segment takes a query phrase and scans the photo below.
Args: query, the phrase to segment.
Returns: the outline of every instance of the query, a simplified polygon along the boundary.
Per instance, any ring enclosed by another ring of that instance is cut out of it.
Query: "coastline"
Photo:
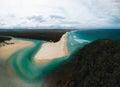
[[[11,39],[11,40],[7,42],[11,43],[15,43],[14,44],[10,44],[5,46],[2,46],[0,49],[0,58],[6,60],[8,58],[14,53],[20,49],[24,48],[25,47],[34,45],[34,43],[29,41],[21,40],[15,39]]]
[[[18,77],[19,80],[21,80],[21,84],[26,87],[34,87],[36,85],[37,85],[36,87],[45,87],[43,86],[39,86],[39,83],[43,81],[44,80],[41,80],[42,77],[45,81],[45,77],[51,74],[52,72],[55,76],[54,71],[58,69],[59,69],[59,67],[63,69],[65,67],[60,67],[66,63],[70,64],[69,61],[71,61],[74,56],[75,55],[71,55],[66,57],[62,57],[58,59],[52,60],[45,59],[41,61],[40,60],[40,64],[36,64],[33,60],[34,60],[33,58],[35,55],[39,50],[40,47],[41,49],[41,45],[44,44],[44,41],[41,41],[33,39],[24,39],[23,37],[23,40],[27,40],[28,42],[24,42],[29,46],[24,49],[24,47],[22,48],[14,54],[13,52],[13,54],[10,58],[9,62],[11,66],[8,66],[6,63],[2,66],[6,65],[4,66],[12,67],[14,72],[15,72]],[[72,52],[76,54],[76,51],[74,49],[85,46],[85,44],[88,44],[88,40],[87,42],[86,39],[91,41],[91,42],[97,39],[102,39],[108,37],[110,39],[120,39],[119,32],[113,33],[115,32],[110,31],[110,33],[109,32],[105,31],[107,32],[101,31],[103,32],[101,36],[101,33],[97,31],[97,33],[92,31],[84,32],[75,32],[77,31],[73,32],[66,38],[69,40],[67,44],[68,48],[71,49],[70,52],[71,54]],[[48,80],[50,81],[54,80],[59,81],[59,76],[65,80],[68,74],[70,75],[75,72],[69,71],[68,70],[68,68],[67,68],[64,70],[69,72],[66,73],[66,75],[63,70],[58,74],[57,73],[55,78],[51,77],[47,78],[47,82]],[[6,85],[8,84],[2,83],[2,81],[3,79],[5,83],[7,79],[3,77],[7,76],[3,73],[1,75],[3,78],[0,79],[1,80],[1,84]],[[19,81],[18,81],[17,79],[15,84],[11,75],[10,79],[13,83],[12,84],[19,87],[21,85],[18,86]],[[46,81],[42,82],[44,83],[48,86],[46,87],[50,87],[49,84],[53,84],[51,83],[47,83]],[[34,43],[36,45],[28,45],[28,44],[29,41]],[[2,68],[1,71],[3,70],[4,72],[7,71],[6,69]],[[47,37],[46,35],[47,38],[51,38],[50,35],[51,37],[50,33]],[[71,69],[74,69],[71,67],[74,67],[74,63],[73,66],[68,67]],[[88,51],[85,51],[87,57],[87,55]],[[29,86],[25,86],[26,84],[30,84]],[[94,48],[95,50],[95,47],[90,51],[91,53]],[[81,58],[81,55],[78,59],[80,60]],[[58,76],[58,80],[56,80],[56,77]],[[76,67],[74,70],[77,72]],[[54,38],[58,39],[60,38],[56,37]],[[73,36],[76,35],[77,35],[77,37]],[[80,51],[80,56],[81,54],[82,55],[81,53]],[[82,66],[83,65],[79,66],[82,67]],[[35,34],[34,32],[33,35]],[[22,44],[21,41],[20,43]],[[53,85],[55,84],[54,82]],[[55,86],[50,86],[53,87]],[[77,86],[72,86],[75,87]],[[102,36],[103,34],[103,38]],[[51,40],[53,39],[49,39]],[[81,50],[80,48],[79,50]],[[87,58],[89,58],[88,56]],[[77,64],[76,62],[75,64]],[[78,63],[80,64],[82,63]],[[26,35],[27,37],[27,34]],[[29,34],[28,35],[29,37]],[[110,37],[109,35],[110,34]],[[82,36],[79,36],[80,35]],[[34,36],[33,37],[34,39]],[[20,38],[19,39],[20,41]],[[2,64],[2,61],[1,62]],[[51,62],[48,62],[49,61]],[[52,80],[49,80],[50,79]],[[32,83],[32,86],[31,85]]]

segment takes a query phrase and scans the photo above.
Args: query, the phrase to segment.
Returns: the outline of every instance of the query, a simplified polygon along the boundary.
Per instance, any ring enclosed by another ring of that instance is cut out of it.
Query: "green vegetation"
[[[10,43],[6,41],[10,41],[12,39],[10,37],[0,36],[0,47],[11,44],[15,44],[14,43]]]
[[[120,40],[98,40],[94,42],[87,45],[83,48],[78,51],[78,53],[73,56],[72,60],[71,60],[64,64],[53,72],[52,74],[47,77],[47,80],[45,84],[47,83],[48,84],[44,86],[47,87],[120,87],[120,51]]]

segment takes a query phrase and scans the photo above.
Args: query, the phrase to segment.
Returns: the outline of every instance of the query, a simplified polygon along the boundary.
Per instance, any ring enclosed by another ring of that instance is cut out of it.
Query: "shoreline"
[[[34,45],[34,43],[29,41],[21,40],[13,39],[7,42],[11,43],[15,43],[14,44],[6,45],[7,46],[2,46],[0,49],[0,59],[7,59],[14,53],[18,50],[28,46],[30,46]]]
[[[0,35],[5,36],[10,36],[24,38],[34,39],[41,40],[50,41],[54,41],[55,42],[59,40],[64,33],[71,31],[73,31],[73,29],[61,29],[63,30],[59,29],[0,29]]]

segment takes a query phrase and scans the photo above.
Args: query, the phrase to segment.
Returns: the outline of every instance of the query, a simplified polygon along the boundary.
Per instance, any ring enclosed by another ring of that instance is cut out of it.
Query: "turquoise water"
[[[27,47],[24,48],[17,51],[11,56],[9,58],[7,62],[9,66],[9,69],[13,70],[11,71],[18,77],[11,77],[11,80],[15,78],[17,78],[18,82],[17,80],[16,84],[12,83],[13,85],[9,87],[22,87],[20,86],[27,87],[42,87],[42,84],[45,83],[44,80],[45,76],[46,76],[62,64],[64,64],[64,62],[69,61],[76,52],[77,51],[81,48],[97,39],[107,39],[120,40],[120,31],[119,29],[117,30],[83,30],[82,32],[82,30],[67,32],[67,46],[68,50],[70,53],[70,55],[68,56],[56,59],[54,59],[50,62],[45,64],[36,64],[33,60],[34,57],[37,52],[41,47],[42,44],[46,42],[44,41],[29,39],[24,39],[30,41],[31,41],[36,44],[35,45]],[[4,82],[3,84],[5,84]],[[20,85],[21,84],[23,85]]]

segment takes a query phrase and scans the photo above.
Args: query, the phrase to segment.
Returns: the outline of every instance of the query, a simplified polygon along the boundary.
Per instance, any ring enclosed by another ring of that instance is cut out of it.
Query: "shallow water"
[[[43,43],[45,43],[45,41],[36,40],[32,39],[28,39],[16,38],[14,39],[18,39],[30,41],[34,43],[36,45],[30,46],[28,46],[19,50],[18,50],[14,53],[8,59],[4,61],[5,60],[0,59],[0,87],[36,87],[44,87],[41,85],[46,84],[45,81],[44,82],[46,76],[62,64],[67,61],[69,61],[76,52],[76,51],[80,49],[86,45],[94,41],[94,40],[101,39],[107,39],[120,40],[120,31],[119,29],[117,30],[91,30],[75,31],[67,32],[67,46],[68,50],[70,53],[70,55],[65,57],[54,59],[51,61],[45,64],[36,64],[33,60],[33,59],[35,55],[38,51]]]

